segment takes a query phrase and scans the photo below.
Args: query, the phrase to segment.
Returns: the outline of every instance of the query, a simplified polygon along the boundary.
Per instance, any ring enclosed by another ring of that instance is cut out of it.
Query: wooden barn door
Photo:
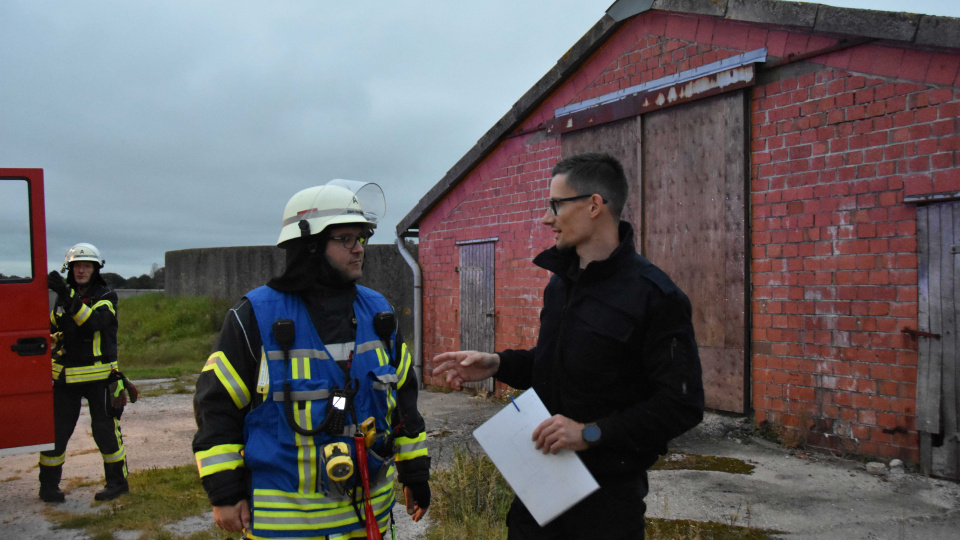
[[[494,264],[494,241],[490,240],[459,243],[459,264],[458,268],[460,288],[460,350],[474,350],[488,352],[493,352],[495,347]],[[493,393],[495,381],[491,378],[484,381],[463,385],[474,388],[479,392]]]
[[[917,390],[917,428],[920,433],[921,464],[927,473],[940,477],[960,479],[960,384],[960,370],[958,366],[958,333],[960,329],[957,306],[960,294],[960,201],[918,207],[917,212],[919,283],[918,345],[919,355]]]
[[[605,151],[621,159],[629,179],[634,180],[623,218],[635,225],[638,236],[638,250],[664,271],[687,293],[693,306],[693,320],[703,368],[707,407],[740,413],[748,411],[746,230],[746,108],[742,90],[660,110],[638,117],[562,135],[562,156],[587,151]]]

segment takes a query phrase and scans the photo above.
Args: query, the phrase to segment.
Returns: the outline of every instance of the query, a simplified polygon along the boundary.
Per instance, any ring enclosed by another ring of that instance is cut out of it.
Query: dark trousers
[[[508,540],[616,539],[621,540],[643,540],[645,536],[645,525],[644,521],[645,507],[643,500],[647,492],[646,478],[641,480],[617,485],[608,485],[604,486],[541,528],[519,498],[515,498],[507,514]]]
[[[41,452],[39,479],[42,486],[57,486],[60,482],[67,444],[75,429],[81,411],[82,399],[86,398],[89,408],[93,438],[104,459],[104,469],[107,485],[122,484],[126,480],[127,469],[119,423],[119,412],[111,407],[108,398],[108,386],[105,380],[96,382],[67,384],[62,382],[55,383],[54,395],[55,448],[50,451]]]

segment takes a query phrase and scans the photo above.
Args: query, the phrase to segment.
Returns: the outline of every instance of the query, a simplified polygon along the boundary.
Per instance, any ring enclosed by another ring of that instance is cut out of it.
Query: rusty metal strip
[[[579,111],[547,121],[546,127],[547,133],[565,133],[616,121],[676,105],[751,86],[755,81],[755,66],[751,63],[683,82],[624,97],[618,100]]]

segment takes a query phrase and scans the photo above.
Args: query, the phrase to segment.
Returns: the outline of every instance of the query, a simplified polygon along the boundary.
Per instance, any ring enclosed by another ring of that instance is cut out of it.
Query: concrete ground
[[[741,421],[711,414],[700,427],[671,444],[671,452],[733,457],[756,466],[752,475],[691,471],[657,471],[650,473],[651,493],[647,498],[648,516],[735,524],[783,531],[782,538],[790,540],[923,539],[957,538],[960,530],[960,484],[884,467],[883,475],[870,474],[863,463],[817,454],[791,451],[752,437]],[[131,470],[193,463],[190,444],[194,429],[191,395],[168,395],[140,400],[126,409],[122,424]],[[47,505],[37,499],[37,454],[0,457],[0,538],[70,540],[86,539],[79,531],[57,530],[44,518]],[[428,425],[428,443],[436,464],[446,464],[459,446],[479,450],[471,432],[502,407],[501,403],[457,393],[423,392],[420,405]],[[64,476],[68,502],[58,507],[72,512],[97,511],[91,500],[99,485],[70,488],[85,479],[101,482],[103,465],[89,432],[89,418],[84,412],[68,450]],[[423,538],[427,520],[414,524],[397,508],[398,539]],[[195,517],[171,527],[171,532],[182,535],[209,527],[210,514]],[[119,540],[138,538],[136,532],[114,535]]]

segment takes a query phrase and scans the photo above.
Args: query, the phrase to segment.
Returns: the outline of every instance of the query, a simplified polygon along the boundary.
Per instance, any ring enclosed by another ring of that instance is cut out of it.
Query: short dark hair
[[[552,176],[564,174],[568,185],[579,194],[598,194],[606,200],[612,214],[616,219],[620,218],[629,193],[629,184],[627,180],[621,163],[611,155],[604,153],[589,152],[574,155],[563,159],[552,168]]]

